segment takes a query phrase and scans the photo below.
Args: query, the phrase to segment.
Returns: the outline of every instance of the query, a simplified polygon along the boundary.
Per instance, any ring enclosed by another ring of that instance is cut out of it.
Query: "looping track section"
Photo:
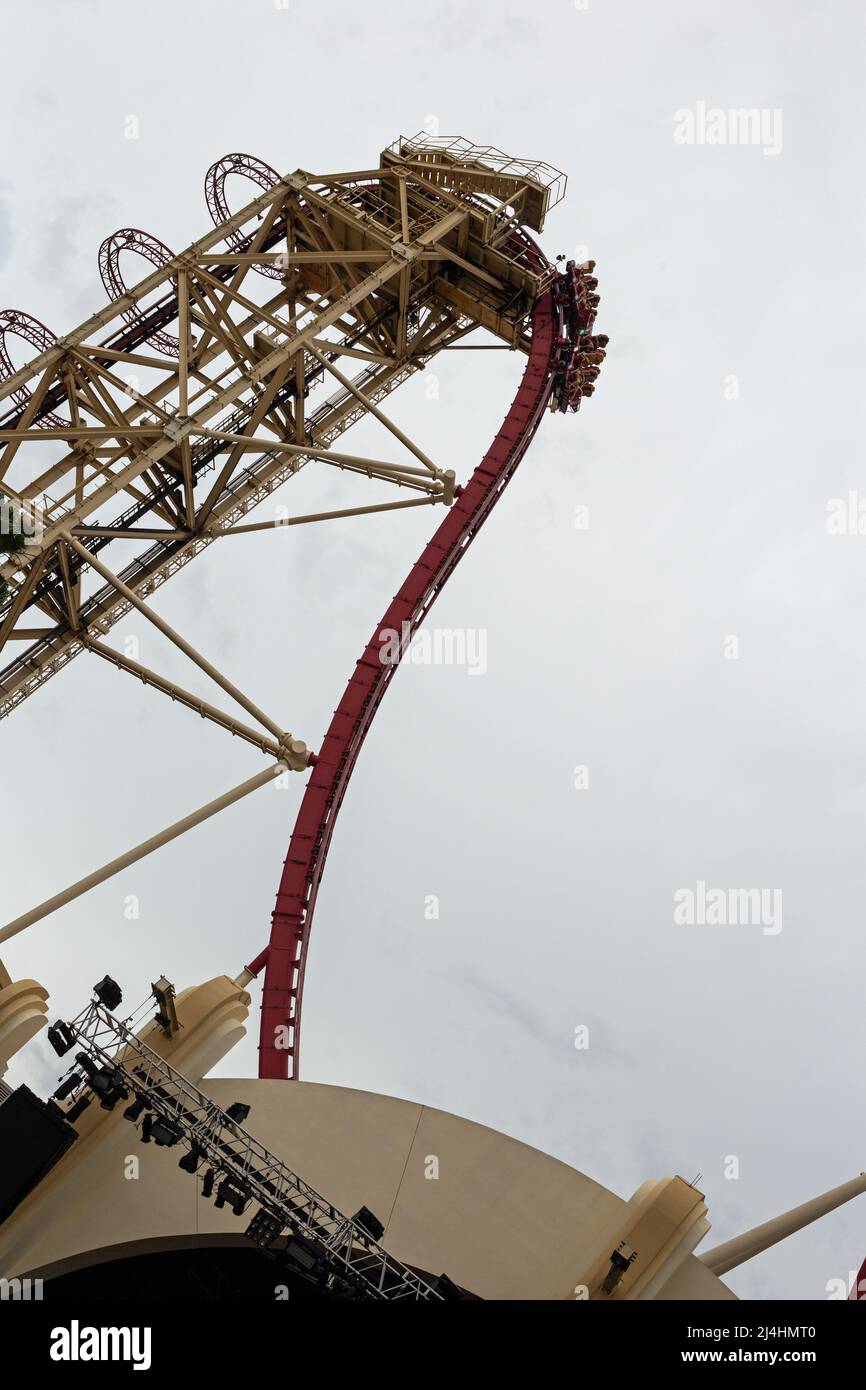
[[[533,438],[553,392],[557,376],[557,351],[563,340],[562,293],[558,279],[537,301],[532,316],[532,339],[528,360],[519,388],[499,432],[465,488],[415,564],[375,630],[348,683],[328,729],[299,809],[280,881],[268,947],[247,968],[255,976],[265,967],[259,1055],[259,1077],[277,1079],[298,1076],[302,993],[311,930],[317,896],[338,812],[365,738],[397,666],[382,659],[380,635],[383,629],[415,632],[514,473]]]
[[[0,311],[0,379],[13,375],[15,369],[8,351],[6,341],[7,335],[16,337],[26,342],[40,353],[49,350],[57,341],[56,336],[42,322],[21,310],[7,309]],[[35,417],[36,426],[61,429],[67,427],[70,422],[59,415],[46,413],[41,416],[37,413]],[[25,387],[12,393],[12,399],[17,405],[26,406],[31,398],[31,391]]]
[[[205,177],[205,196],[215,227],[227,222],[231,215],[225,191],[225,184],[229,175],[237,175],[251,181],[260,188],[267,191],[279,183],[280,175],[269,165],[252,155],[236,152],[225,156],[210,167]],[[281,280],[284,272],[279,266],[266,264],[255,268],[257,273],[267,278]],[[226,243],[238,251],[243,250],[247,241],[241,232],[234,231],[227,234]]]
[[[164,243],[154,236],[137,228],[124,228],[117,231],[103,241],[99,249],[98,260],[101,278],[107,294],[112,301],[130,293],[120,268],[120,254],[126,252],[138,255],[155,267],[160,268],[172,261],[174,253]],[[179,341],[177,337],[160,331],[153,331],[147,339],[153,347],[173,359],[177,357],[179,350]],[[129,327],[137,327],[142,317],[139,309],[128,309],[122,316]]]

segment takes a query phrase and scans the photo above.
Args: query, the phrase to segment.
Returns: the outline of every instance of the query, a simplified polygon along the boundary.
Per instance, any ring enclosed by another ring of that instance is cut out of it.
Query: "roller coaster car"
[[[566,263],[566,271],[562,281],[565,294],[565,316],[567,329],[573,342],[591,332],[596,316],[595,310],[586,304],[587,280],[594,277],[573,261]]]
[[[584,340],[591,334],[596,315],[595,310],[586,304],[585,293],[589,272],[572,260],[567,262],[565,271],[560,280],[560,302],[565,332],[557,341],[556,350],[558,358],[557,378],[551,402],[552,408],[562,412],[578,410],[583,397],[582,372],[584,364],[582,359]]]

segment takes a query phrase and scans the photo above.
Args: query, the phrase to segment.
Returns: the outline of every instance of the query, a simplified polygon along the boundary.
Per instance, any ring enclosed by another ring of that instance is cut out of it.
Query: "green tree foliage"
[[[26,538],[12,510],[10,503],[4,495],[0,494],[0,555],[6,555],[14,553],[22,549],[26,543]],[[0,603],[5,603],[8,593],[8,582],[0,576]]]
[[[8,500],[4,495],[0,494],[0,551],[7,554],[17,552],[25,546],[26,540],[23,530]]]

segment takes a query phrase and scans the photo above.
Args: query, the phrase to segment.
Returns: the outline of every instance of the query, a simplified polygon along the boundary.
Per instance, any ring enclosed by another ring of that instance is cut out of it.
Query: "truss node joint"
[[[311,763],[312,754],[303,740],[294,738],[290,733],[286,733],[279,741],[279,758],[291,771],[304,771]]]

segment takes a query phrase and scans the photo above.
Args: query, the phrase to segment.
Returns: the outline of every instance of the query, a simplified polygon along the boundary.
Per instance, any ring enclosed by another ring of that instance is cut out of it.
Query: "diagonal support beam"
[[[189,278],[187,272],[179,270],[177,279],[179,312],[178,415],[185,419],[189,409],[189,370],[191,354],[191,344],[189,302]],[[194,500],[194,488],[189,437],[185,436],[181,441],[181,461],[184,485],[183,495],[186,524],[193,529],[195,519]]]
[[[56,374],[50,367],[46,368],[36,388],[31,394],[17,429],[3,432],[3,438],[5,445],[0,461],[0,481],[2,481],[9,469],[22,442],[31,436],[30,426]],[[32,434],[37,439],[41,438],[41,432],[37,431]]]
[[[70,628],[75,632],[80,627],[78,610],[79,602],[78,585],[72,576],[67,547],[60,541],[57,548]]]
[[[400,477],[418,477],[427,480],[429,470],[407,465],[392,464],[386,461],[348,454],[307,444],[302,446],[279,440],[266,439],[214,430],[203,430],[203,436],[233,443],[243,449],[254,449],[262,452],[285,453],[329,463],[345,463],[368,468],[378,473],[389,474]],[[435,476],[437,480],[446,476],[436,469]]]
[[[148,855],[289,770],[287,764],[281,761],[276,763],[118,857],[0,929],[0,941],[5,941],[96,887]]]
[[[323,354],[310,342],[307,349],[340,383],[347,390],[406,447],[420,460],[431,473],[438,475],[439,471],[436,466],[421,449],[380,410],[378,406],[358,389],[351,380],[347,377]]]
[[[36,557],[22,581],[7,615],[0,628],[0,650],[4,646],[11,634],[20,615],[26,606],[29,598],[39,579],[49,559],[49,552],[45,551],[41,556]]]
[[[204,526],[230,480],[240,458],[244,445],[235,443],[226,462],[222,467],[196,515],[196,526],[200,529]],[[277,396],[290,372],[290,364],[284,362],[267,383],[253,410],[247,427],[249,435],[241,436],[242,440],[252,436],[273,406]]]
[[[331,520],[435,504],[446,500],[443,491],[430,496],[402,501],[343,509],[291,517],[281,520],[243,524],[223,529],[215,529],[213,534],[218,536],[246,534],[269,530],[277,530],[292,526],[326,520]]]
[[[173,700],[255,746],[263,752],[277,759],[283,757],[283,750],[279,744],[238,721],[201,698],[96,639],[86,638],[88,648],[119,670],[125,671],[139,679],[142,683],[167,695]]]
[[[108,583],[113,587],[146,618],[240,705],[281,743],[285,737],[285,731],[262,711],[215,667],[139,597],[135,592],[78,541],[74,536],[67,532],[62,535],[68,545]]]

